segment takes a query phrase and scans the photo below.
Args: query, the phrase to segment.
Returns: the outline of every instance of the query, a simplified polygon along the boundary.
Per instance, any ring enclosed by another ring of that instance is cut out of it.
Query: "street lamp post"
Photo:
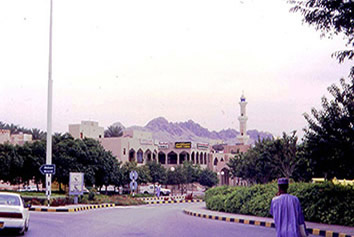
[[[170,167],[170,169],[173,173],[175,171],[175,167]],[[174,186],[172,186],[172,191],[171,189],[172,193],[172,197],[174,194],[173,195]]]
[[[52,76],[52,20],[53,0],[50,0],[50,21],[49,42],[49,57],[48,78],[48,92],[47,113],[47,133],[46,154],[46,164],[51,165],[52,163],[52,83],[53,85]],[[51,174],[46,174],[46,194],[48,202],[48,206],[50,205],[51,187],[51,183],[52,179]]]
[[[225,184],[224,179],[224,173],[225,175],[224,171],[222,171],[220,172],[221,176],[221,182],[223,186]]]

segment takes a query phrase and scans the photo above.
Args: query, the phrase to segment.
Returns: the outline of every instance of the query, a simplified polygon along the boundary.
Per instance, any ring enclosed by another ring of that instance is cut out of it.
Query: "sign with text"
[[[43,175],[50,174],[54,175],[55,174],[56,166],[53,164],[45,164],[41,166],[39,170],[40,170],[40,171]]]
[[[205,150],[209,148],[209,144],[205,143],[197,143],[197,149],[200,149]]]
[[[191,147],[191,142],[175,142],[175,148],[178,149],[190,149]]]
[[[159,142],[158,147],[160,149],[168,149],[169,148],[169,144],[166,142]]]
[[[84,173],[72,172],[70,172],[69,181],[69,195],[82,195],[84,190],[83,188],[84,186]]]

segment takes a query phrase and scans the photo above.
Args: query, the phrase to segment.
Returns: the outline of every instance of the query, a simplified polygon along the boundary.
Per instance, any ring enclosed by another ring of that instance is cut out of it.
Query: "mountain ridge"
[[[144,126],[132,126],[125,128],[123,124],[119,122],[114,123],[113,126],[118,126],[124,129],[129,130],[137,130],[151,132],[154,139],[163,142],[185,141],[202,142],[211,143],[209,144],[219,143],[222,141],[227,144],[237,144],[237,137],[240,133],[235,129],[230,128],[217,131],[209,131],[209,129],[203,127],[199,124],[190,119],[184,122],[169,122],[166,118],[162,117],[158,117],[151,120]],[[250,137],[248,144],[252,144],[259,139],[258,138],[262,139],[267,138],[271,138],[274,136],[268,132],[259,131],[255,129],[247,130],[247,133]]]

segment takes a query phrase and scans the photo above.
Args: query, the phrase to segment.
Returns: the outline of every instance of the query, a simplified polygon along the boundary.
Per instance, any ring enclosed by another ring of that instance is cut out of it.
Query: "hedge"
[[[289,187],[289,193],[298,197],[300,201],[306,221],[319,222],[321,223],[354,226],[354,186],[349,186],[335,185],[329,182],[317,184],[307,183],[292,183]],[[271,184],[256,185],[248,187],[233,187],[223,186],[210,189],[206,191],[205,198],[207,208],[211,210],[228,212],[233,213],[266,217],[271,217],[269,212],[271,200],[275,195],[278,190],[276,183],[269,183]]]

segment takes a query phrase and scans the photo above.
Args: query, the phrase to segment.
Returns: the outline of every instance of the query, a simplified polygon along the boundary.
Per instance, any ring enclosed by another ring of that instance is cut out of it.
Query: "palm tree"
[[[30,134],[32,134],[32,139],[35,140],[40,140],[45,139],[45,133],[39,129],[34,128],[30,130]]]
[[[123,131],[122,127],[116,126],[111,125],[111,126],[108,127],[107,130],[104,131],[104,137],[119,137],[123,135]]]

